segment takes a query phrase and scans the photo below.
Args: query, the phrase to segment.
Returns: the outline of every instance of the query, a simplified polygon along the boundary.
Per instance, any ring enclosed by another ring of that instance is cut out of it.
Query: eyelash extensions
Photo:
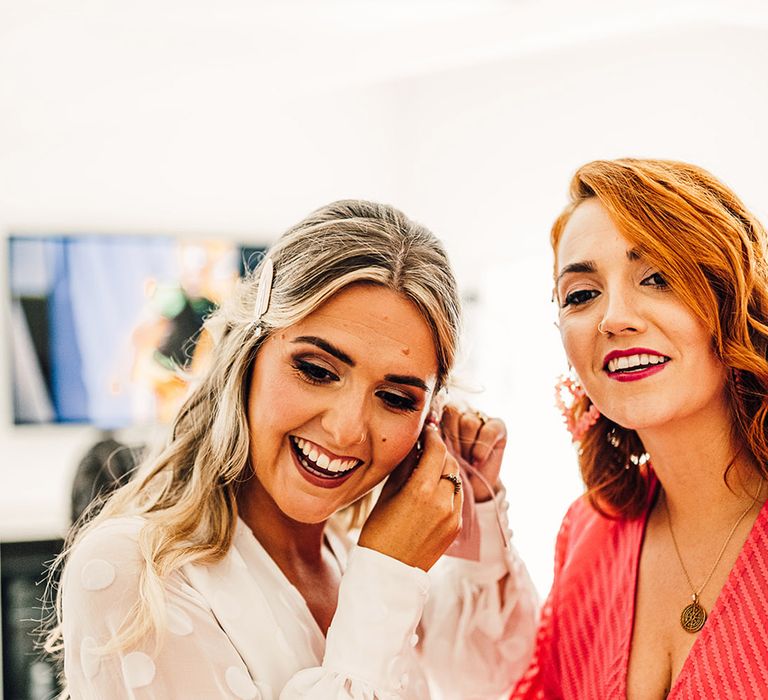
[[[303,380],[315,386],[323,386],[340,380],[339,376],[325,367],[300,357],[293,357],[292,366],[298,376]],[[418,410],[418,402],[408,395],[380,389],[375,394],[392,410],[403,412],[412,412]]]

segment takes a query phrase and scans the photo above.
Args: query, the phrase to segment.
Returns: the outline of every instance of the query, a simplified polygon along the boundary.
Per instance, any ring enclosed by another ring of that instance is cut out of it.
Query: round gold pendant
[[[681,613],[680,621],[683,629],[690,633],[695,633],[701,630],[706,622],[707,616],[706,610],[698,602],[698,597],[694,596],[693,602],[686,606]]]

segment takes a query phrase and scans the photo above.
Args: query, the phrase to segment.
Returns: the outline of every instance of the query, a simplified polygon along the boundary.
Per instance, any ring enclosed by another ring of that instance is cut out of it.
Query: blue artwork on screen
[[[258,259],[258,248],[244,248],[232,242],[184,240],[169,236],[127,236],[71,235],[9,238],[9,272],[11,292],[14,417],[16,423],[89,423],[106,429],[170,421],[187,388],[180,369],[189,371],[202,362],[208,345],[201,329],[204,318],[218,305],[247,265]]]

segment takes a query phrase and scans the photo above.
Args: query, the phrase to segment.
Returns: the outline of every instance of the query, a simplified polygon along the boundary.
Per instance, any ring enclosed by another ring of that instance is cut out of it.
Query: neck
[[[709,523],[716,528],[723,521],[742,511],[755,496],[762,482],[751,455],[745,447],[734,439],[729,413],[726,406],[715,404],[704,411],[675,423],[638,431],[654,470],[662,486],[672,519],[694,523]],[[728,465],[732,465],[726,482],[724,476]],[[760,501],[765,500],[766,489],[762,487]]]
[[[248,526],[270,556],[285,571],[304,565],[314,566],[321,562],[325,522],[308,524],[296,521],[286,516],[262,486],[256,477],[252,477],[238,498],[239,515]]]

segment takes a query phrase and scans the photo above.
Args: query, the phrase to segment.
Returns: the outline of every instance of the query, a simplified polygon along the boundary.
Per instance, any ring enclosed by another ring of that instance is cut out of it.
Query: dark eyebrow
[[[384,376],[387,381],[399,384],[407,385],[422,389],[426,392],[428,392],[429,388],[426,383],[417,377],[408,375],[398,375],[388,374]]]
[[[345,353],[327,341],[321,338],[313,336],[298,336],[290,342],[295,343],[308,343],[316,346],[348,365],[353,367],[357,364]]]
[[[595,273],[597,268],[594,261],[589,260],[570,264],[564,267],[560,272],[557,279],[557,283],[567,273]],[[626,251],[626,255],[629,261],[633,262],[642,259],[643,256],[642,251],[637,248],[633,248]]]
[[[356,363],[345,353],[324,339],[314,336],[300,336],[293,339],[291,343],[308,343],[316,346],[340,360],[351,367],[355,367]],[[430,390],[424,381],[415,376],[409,375],[386,374],[385,380],[395,383],[411,386],[422,389],[426,392]]]
[[[565,274],[572,273],[594,273],[596,270],[596,264],[592,261],[584,261],[582,262],[572,263],[564,267],[560,272],[557,278],[557,283]]]

